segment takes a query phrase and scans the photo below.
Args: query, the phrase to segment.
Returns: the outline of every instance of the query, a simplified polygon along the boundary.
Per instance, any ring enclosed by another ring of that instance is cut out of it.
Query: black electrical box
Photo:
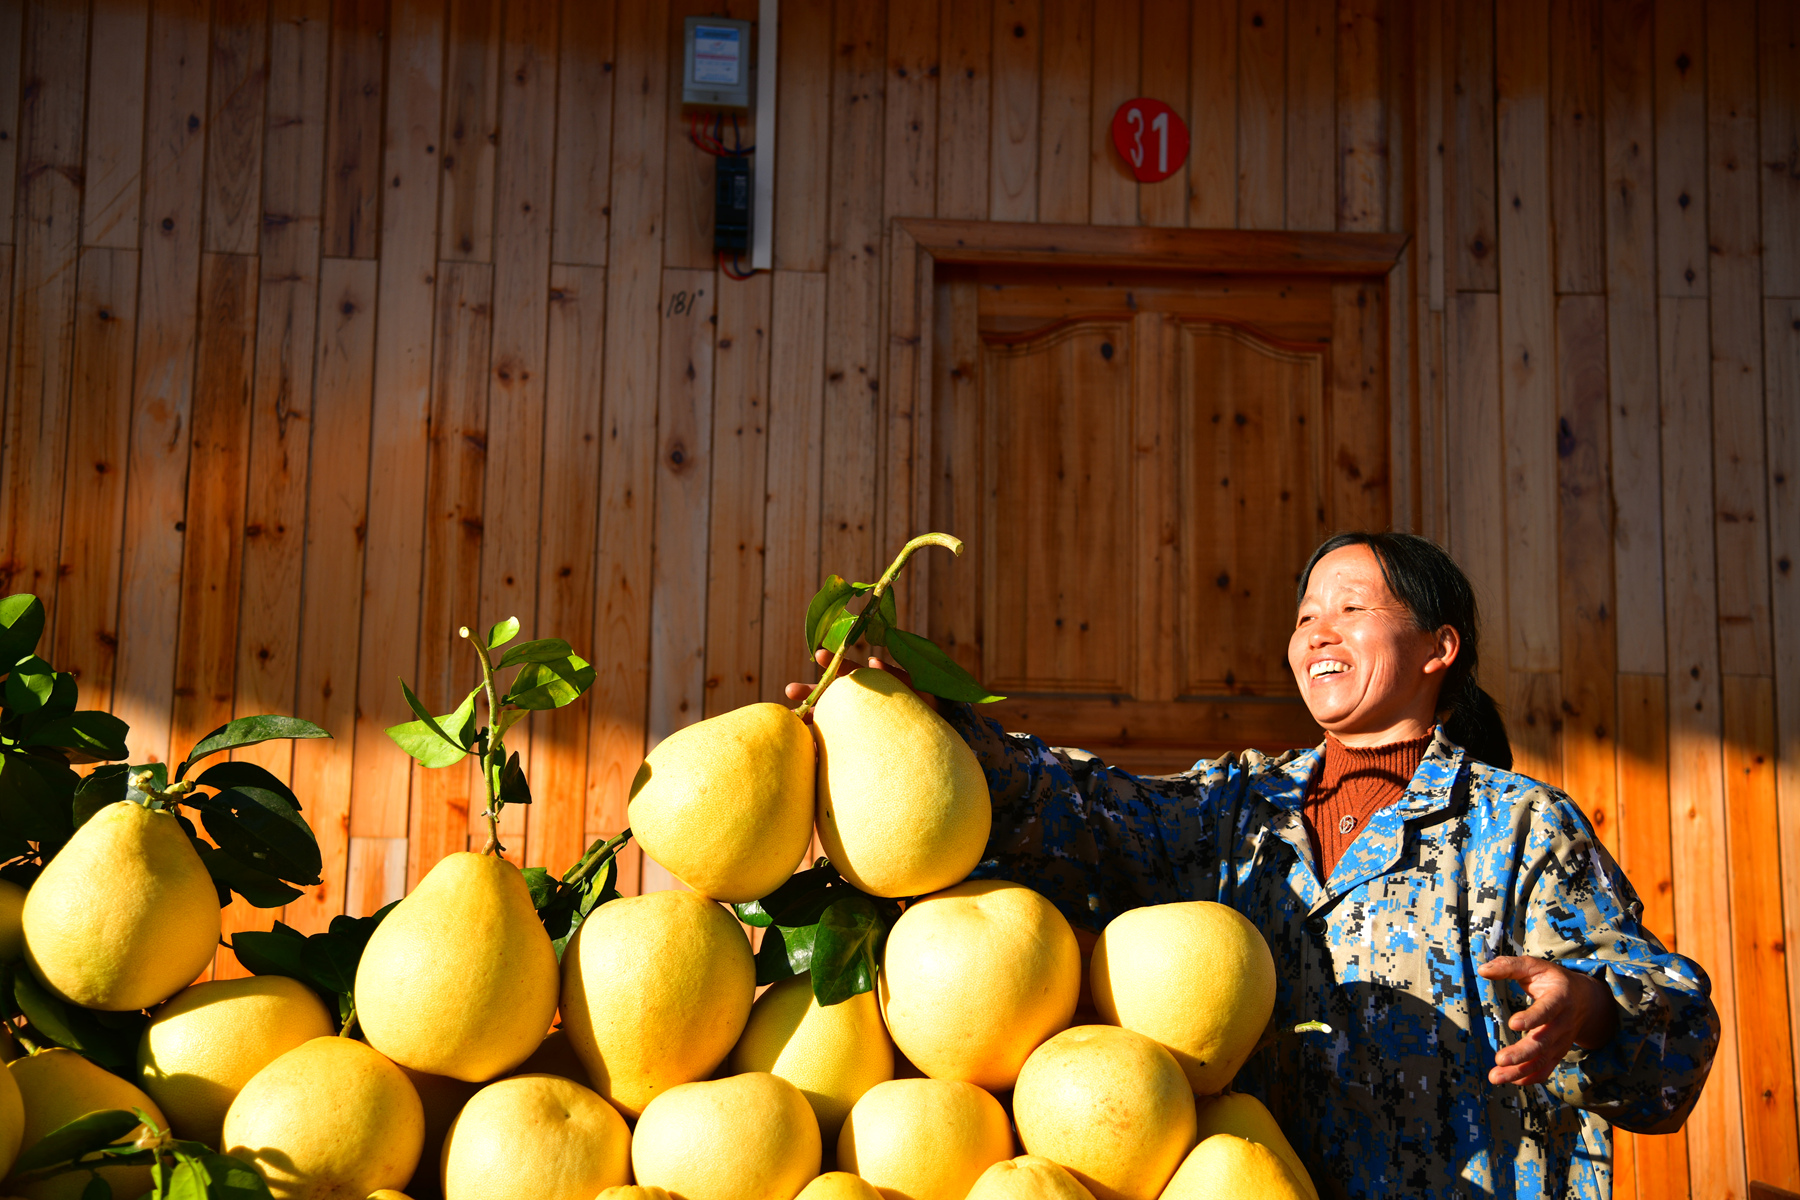
[[[748,156],[728,155],[716,157],[715,251],[735,256],[749,254],[751,242],[751,173]]]

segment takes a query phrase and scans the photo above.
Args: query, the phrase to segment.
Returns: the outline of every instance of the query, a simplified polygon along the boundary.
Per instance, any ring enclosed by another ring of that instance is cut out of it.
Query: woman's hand
[[[1515,1044],[1499,1049],[1488,1077],[1490,1084],[1526,1084],[1546,1082],[1573,1045],[1595,1050],[1605,1045],[1617,1030],[1618,1009],[1609,987],[1588,975],[1570,970],[1548,960],[1521,956],[1501,956],[1479,966],[1476,973],[1490,980],[1511,980],[1520,983],[1533,1000],[1532,1006],[1511,1016],[1508,1028],[1525,1033]]]
[[[868,668],[884,671],[911,689],[910,675],[898,666],[871,656],[867,661]],[[815,685],[810,683],[790,682],[785,687],[785,694],[789,700],[797,703],[805,698]],[[829,668],[833,654],[829,651],[821,649],[815,653],[815,660],[821,669]],[[936,697],[918,692],[914,691],[930,707],[936,708]],[[842,678],[852,667],[848,660],[841,668],[838,678]]]

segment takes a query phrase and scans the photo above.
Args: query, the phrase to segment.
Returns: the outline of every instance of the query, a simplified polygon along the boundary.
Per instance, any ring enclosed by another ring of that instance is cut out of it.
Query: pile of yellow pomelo
[[[0,1075],[0,1173],[48,1131],[90,1110],[138,1107],[178,1137],[202,1141],[257,1167],[278,1200],[443,1195],[449,1200],[1148,1200],[1238,1196],[1317,1200],[1311,1181],[1275,1122],[1255,1098],[1223,1092],[1266,1030],[1275,997],[1274,963],[1256,928],[1228,907],[1199,901],[1138,908],[1114,920],[1086,955],[1067,919],[1041,895],[1016,883],[966,880],[983,855],[993,817],[983,773],[970,749],[938,714],[885,671],[858,670],[824,690],[808,723],[780,704],[754,704],[684,729],[651,752],[632,789],[630,824],[645,852],[688,886],[598,906],[558,959],[518,869],[501,858],[461,852],[440,861],[376,928],[355,975],[355,1036],[342,1036],[316,992],[275,975],[193,984],[221,928],[212,884],[174,816],[121,801],[91,818],[26,893],[0,886],[0,956],[24,959],[40,983],[66,1001],[100,1010],[154,1009],[140,1044],[136,1085],[60,1048],[16,1057]],[[758,991],[750,937],[724,904],[764,898],[801,864],[815,828],[831,861],[848,881],[874,896],[910,900],[888,936],[875,991],[821,1007],[805,973]],[[0,1187],[37,1200],[80,1196],[86,1173]],[[149,1187],[148,1167],[108,1168],[115,1196],[134,1198]]]

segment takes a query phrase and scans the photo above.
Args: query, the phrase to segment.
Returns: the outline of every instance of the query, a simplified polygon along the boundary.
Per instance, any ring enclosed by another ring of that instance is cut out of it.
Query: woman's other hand
[[[1618,1009],[1609,987],[1588,975],[1570,970],[1548,960],[1521,956],[1499,956],[1478,967],[1478,975],[1491,980],[1512,980],[1522,985],[1534,1003],[1510,1018],[1508,1027],[1524,1034],[1517,1042],[1498,1051],[1488,1077],[1490,1084],[1528,1084],[1545,1082],[1573,1046],[1596,1050],[1606,1044],[1617,1030]]]
[[[912,687],[909,674],[898,666],[871,656],[867,661],[868,668],[884,671],[909,688]],[[811,683],[791,682],[785,686],[785,694],[789,700],[796,703],[804,699],[815,685]],[[815,653],[815,661],[822,670],[828,668],[832,658],[832,652],[822,649]],[[936,708],[936,697],[918,692],[913,689],[927,705]],[[854,667],[847,660],[840,668],[839,679]]]

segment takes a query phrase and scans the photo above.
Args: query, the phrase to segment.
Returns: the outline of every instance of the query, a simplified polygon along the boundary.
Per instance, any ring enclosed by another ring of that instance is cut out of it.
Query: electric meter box
[[[682,104],[717,109],[748,110],[751,105],[751,24],[746,20],[691,16],[684,19],[685,61],[682,94]]]

